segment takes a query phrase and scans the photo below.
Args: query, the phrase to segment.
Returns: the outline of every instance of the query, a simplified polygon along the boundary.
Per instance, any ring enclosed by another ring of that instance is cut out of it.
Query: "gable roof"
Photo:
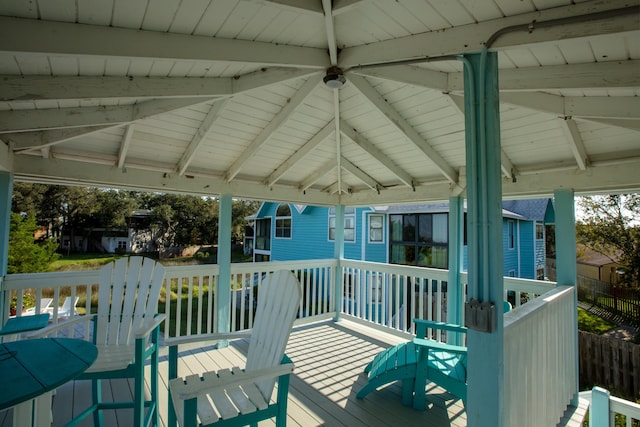
[[[540,222],[544,222],[546,218],[550,204],[552,209],[552,203],[550,198],[540,198],[538,199],[528,199],[506,200],[502,203],[504,209],[518,214],[526,218]]]
[[[170,2],[77,0],[56,8],[44,0],[3,2],[0,12],[0,171],[12,172],[16,180],[98,186],[202,195],[231,194],[235,197],[315,205],[368,206],[417,202],[439,202],[465,191],[464,74],[460,54],[476,54],[485,48],[497,54],[499,66],[501,162],[504,197],[549,195],[557,188],[571,188],[578,192],[640,189],[640,150],[637,143],[640,129],[640,51],[635,47],[640,36],[638,0],[544,1],[476,0],[472,2],[415,1],[217,0]]]

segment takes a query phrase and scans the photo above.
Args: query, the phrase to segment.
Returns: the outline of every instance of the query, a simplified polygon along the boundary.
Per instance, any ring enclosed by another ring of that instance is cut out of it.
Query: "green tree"
[[[625,272],[621,279],[623,283],[629,286],[639,286],[640,272],[640,194],[620,194],[622,195],[590,196],[579,199],[579,205],[583,213],[583,218],[577,225],[577,241],[597,252],[609,257],[624,266]]]
[[[16,213],[11,214],[8,260],[8,273],[12,274],[19,273],[28,273],[43,272],[48,270],[50,264],[60,256],[56,254],[57,244],[53,239],[46,239],[39,241],[34,241],[34,234],[38,227],[33,216],[23,216]]]

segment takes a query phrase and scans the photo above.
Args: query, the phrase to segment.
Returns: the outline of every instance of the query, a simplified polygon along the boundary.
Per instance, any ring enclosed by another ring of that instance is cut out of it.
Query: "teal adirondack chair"
[[[263,279],[258,291],[258,301],[253,329],[250,333],[208,334],[198,338],[204,340],[227,339],[250,336],[250,341],[245,370],[236,367],[182,378],[177,378],[178,343],[194,342],[193,338],[187,337],[166,341],[170,345],[169,358],[169,385],[170,401],[168,426],[173,427],[177,419],[180,426],[185,427],[213,425],[218,426],[237,426],[248,425],[257,426],[258,421],[276,417],[276,426],[285,426],[289,379],[294,366],[284,352],[300,304],[301,294],[299,282],[291,271],[276,271]],[[278,385],[275,404],[269,402],[277,379]]]
[[[124,423],[138,427],[159,425],[159,417],[157,400],[158,392],[158,349],[159,327],[166,316],[156,314],[160,292],[164,277],[164,267],[152,259],[140,257],[121,258],[103,267],[99,274],[98,313],[93,315],[93,340],[98,349],[98,357],[92,366],[76,379],[92,380],[93,404],[77,416],[68,426],[75,425],[93,413],[95,426],[103,426],[103,411],[110,409],[133,408],[133,420]],[[102,402],[101,379],[134,378],[134,392],[133,401],[125,402]],[[59,329],[68,328],[72,324],[87,321],[86,316],[78,316],[65,321],[57,323],[33,333],[29,337],[37,337],[50,335]],[[150,400],[145,400],[144,367],[149,358],[151,371],[150,384]]]
[[[402,403],[407,406],[412,406],[418,410],[424,410],[426,402],[425,390],[427,382],[432,382],[445,389],[450,393],[466,402],[467,392],[467,347],[438,342],[427,338],[428,330],[443,331],[449,331],[459,333],[466,333],[467,328],[457,325],[418,319],[413,319],[416,326],[416,338],[411,342],[402,343],[384,350],[375,356],[373,360],[365,367],[365,371],[368,375],[368,382],[357,394],[357,398],[361,399],[371,392],[383,385],[397,381],[402,381]],[[506,300],[503,307],[505,312],[511,310],[511,306]]]

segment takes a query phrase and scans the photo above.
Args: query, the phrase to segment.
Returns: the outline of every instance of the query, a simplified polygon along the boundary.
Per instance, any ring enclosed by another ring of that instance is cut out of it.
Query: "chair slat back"
[[[246,371],[276,366],[281,363],[301,299],[301,292],[299,282],[291,271],[280,270],[271,274],[262,281],[258,290],[258,304],[247,357]],[[258,386],[266,400],[271,396],[275,383],[275,379],[259,382]]]
[[[96,344],[115,345],[129,345],[133,344],[135,337],[134,333],[146,319],[154,316],[157,310],[158,300],[164,275],[164,267],[160,264],[151,259],[142,257],[119,258],[101,269],[99,280],[99,298],[96,335],[95,340]]]

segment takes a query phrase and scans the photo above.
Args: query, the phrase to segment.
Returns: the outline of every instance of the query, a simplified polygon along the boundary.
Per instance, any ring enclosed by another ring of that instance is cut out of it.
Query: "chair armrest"
[[[284,363],[271,368],[267,368],[250,371],[244,371],[237,367],[233,368],[232,372],[224,376],[220,376],[215,372],[208,372],[203,375],[202,380],[197,380],[197,376],[189,376],[186,382],[183,378],[178,378],[170,380],[169,385],[173,397],[182,400],[186,400],[224,389],[257,382],[262,380],[276,378],[281,376],[290,374],[294,368],[293,363]]]
[[[467,333],[467,328],[463,326],[448,323],[431,321],[422,319],[414,318],[413,320],[416,325],[416,338],[424,338],[426,335],[426,329],[434,329],[443,330],[460,333]]]
[[[226,340],[242,338],[249,338],[251,335],[251,330],[243,331],[224,333],[201,334],[176,337],[166,337],[164,340],[164,346],[173,346],[204,341],[211,341]]]
[[[96,316],[96,314],[77,316],[57,323],[51,324],[44,328],[32,332],[24,335],[27,339],[35,338],[40,338],[48,335],[53,332],[66,328],[73,325],[77,323],[86,322],[93,320]]]
[[[467,354],[467,347],[460,346],[439,342],[432,340],[420,338],[414,338],[413,342],[416,346],[421,347],[427,348],[429,350],[444,351],[452,353],[461,354]]]
[[[151,319],[143,323],[140,328],[136,331],[135,336],[136,339],[144,338],[150,335],[150,333],[164,321],[166,317],[166,314],[157,314]]]

